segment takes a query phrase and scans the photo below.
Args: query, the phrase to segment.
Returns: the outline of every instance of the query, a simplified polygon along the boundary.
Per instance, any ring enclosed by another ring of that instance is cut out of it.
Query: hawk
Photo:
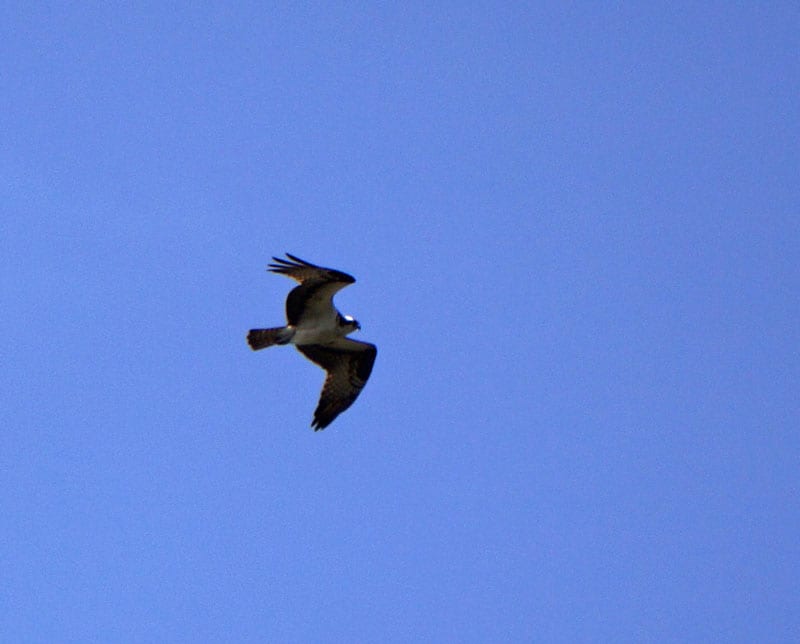
[[[287,259],[273,257],[274,263],[269,264],[268,271],[286,276],[300,283],[289,294],[286,301],[287,326],[250,330],[246,341],[254,351],[274,345],[294,344],[304,356],[324,369],[327,373],[311,426],[317,431],[325,428],[341,413],[351,406],[365,385],[371,373],[377,352],[375,345],[350,339],[345,336],[361,328],[359,322],[350,316],[343,315],[333,306],[333,297],[338,291],[355,282],[353,277],[341,271],[320,267],[286,253]]]

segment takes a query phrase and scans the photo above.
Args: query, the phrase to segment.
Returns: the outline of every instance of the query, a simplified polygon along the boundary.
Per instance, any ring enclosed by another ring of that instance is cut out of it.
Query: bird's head
[[[340,318],[340,326],[347,328],[347,333],[350,333],[356,330],[360,330],[361,326],[359,322],[349,315],[345,315]]]

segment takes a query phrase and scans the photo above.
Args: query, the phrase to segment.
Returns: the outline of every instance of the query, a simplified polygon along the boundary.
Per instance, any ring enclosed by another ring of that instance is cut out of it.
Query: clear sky
[[[0,216],[2,360],[0,373],[0,640],[6,642],[578,642],[797,641],[800,636],[800,265],[800,11],[796,3],[341,3],[9,3],[0,8]],[[356,337],[379,345],[374,373],[357,403],[322,433],[309,428],[324,373],[289,346],[252,353],[244,341],[248,328],[281,324],[290,280],[265,272],[270,257],[287,251],[358,278],[335,302],[363,324]]]

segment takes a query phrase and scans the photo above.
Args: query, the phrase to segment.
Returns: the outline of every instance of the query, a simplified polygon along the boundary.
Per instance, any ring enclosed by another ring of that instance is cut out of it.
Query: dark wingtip
[[[271,272],[286,272],[288,269],[306,267],[315,268],[321,268],[287,252],[285,253],[289,260],[273,256],[272,258],[273,262],[269,264],[267,270]]]
[[[317,267],[317,266],[311,263],[301,259],[298,257],[287,252],[286,251],[286,256],[293,261],[309,267]]]

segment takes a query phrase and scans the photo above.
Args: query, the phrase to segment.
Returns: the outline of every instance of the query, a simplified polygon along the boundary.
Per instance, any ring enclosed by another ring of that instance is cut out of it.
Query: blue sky
[[[0,11],[0,152],[2,347],[0,430],[0,640],[25,642],[796,641],[800,633],[799,411],[800,228],[798,8],[794,3],[446,4],[276,3],[5,4]],[[309,428],[324,373],[288,346],[253,354],[244,341],[248,328],[281,324],[289,280],[264,272],[270,257],[287,251],[358,277],[336,302],[363,325],[357,337],[380,347],[373,375],[358,402],[322,433]]]

